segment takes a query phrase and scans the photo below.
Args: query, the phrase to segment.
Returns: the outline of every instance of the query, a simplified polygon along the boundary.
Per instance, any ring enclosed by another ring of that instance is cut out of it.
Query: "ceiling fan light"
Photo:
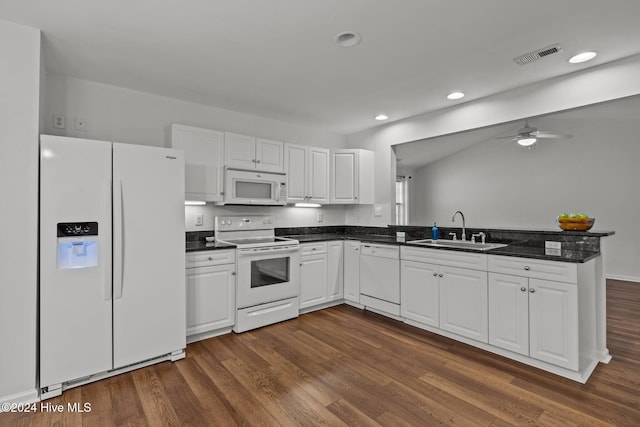
[[[520,145],[526,147],[533,145],[537,140],[537,138],[529,136],[527,137],[523,137],[518,139],[517,142]]]

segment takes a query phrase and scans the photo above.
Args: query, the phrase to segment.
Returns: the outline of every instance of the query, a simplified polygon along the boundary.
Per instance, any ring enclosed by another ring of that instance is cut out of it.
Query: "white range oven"
[[[274,220],[272,216],[226,216],[215,218],[215,233],[217,241],[237,246],[236,320],[234,331],[238,333],[296,317],[298,317],[300,285],[299,244],[297,240],[278,237],[274,236]]]

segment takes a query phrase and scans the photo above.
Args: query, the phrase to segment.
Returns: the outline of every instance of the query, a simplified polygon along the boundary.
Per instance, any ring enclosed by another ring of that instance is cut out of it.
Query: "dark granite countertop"
[[[470,249],[443,247],[436,248],[419,245],[415,245],[408,242],[399,242],[395,236],[370,234],[346,235],[335,233],[317,233],[313,234],[303,234],[282,236],[295,239],[302,243],[306,243],[337,240],[357,240],[365,243],[401,245],[442,250],[469,252],[518,257],[577,263],[584,263],[600,255],[599,252],[576,250],[562,249],[559,255],[546,251],[544,247],[534,246],[527,246],[525,242],[519,242],[500,248],[493,249],[485,251],[478,251]]]
[[[599,238],[614,235],[613,231],[579,232],[552,230],[509,230],[485,229],[487,236],[487,241],[505,243],[509,246],[483,251],[446,247],[432,249],[469,252],[577,263],[584,263],[600,255],[599,246]],[[418,240],[429,235],[430,229],[423,227],[399,226],[387,227],[329,226],[327,227],[304,227],[276,229],[276,235],[295,239],[302,243],[307,243],[338,240],[353,240],[375,244],[405,245],[425,248],[425,246],[408,243],[412,240]],[[213,235],[212,231],[204,232],[190,233],[186,243],[186,252],[235,248],[233,245],[205,242],[205,237]],[[558,255],[544,248],[544,239],[561,242],[563,248]],[[406,242],[399,241],[395,236],[395,231],[404,231],[407,230]],[[457,230],[445,228],[443,233]],[[468,236],[476,229],[467,229]]]
[[[186,252],[192,252],[209,250],[228,249],[234,249],[236,246],[224,243],[212,242],[208,242],[199,240],[197,241],[186,241]]]

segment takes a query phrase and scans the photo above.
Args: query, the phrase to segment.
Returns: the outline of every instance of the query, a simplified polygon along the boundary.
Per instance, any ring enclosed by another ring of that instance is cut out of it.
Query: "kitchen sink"
[[[446,247],[464,249],[468,249],[480,251],[484,251],[492,249],[499,248],[507,246],[507,244],[495,243],[473,243],[469,241],[453,240],[439,240],[426,239],[422,240],[409,241],[406,243],[433,247]]]

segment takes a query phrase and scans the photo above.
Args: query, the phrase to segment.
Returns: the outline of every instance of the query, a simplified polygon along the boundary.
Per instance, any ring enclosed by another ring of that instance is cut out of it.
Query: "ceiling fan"
[[[512,135],[500,137],[496,139],[508,139],[508,141],[506,142],[515,141],[520,145],[524,147],[532,148],[538,139],[567,139],[572,138],[572,134],[561,134],[545,131],[541,131],[534,127],[529,125],[527,120],[525,120],[525,124],[523,128],[518,129],[516,135]]]

